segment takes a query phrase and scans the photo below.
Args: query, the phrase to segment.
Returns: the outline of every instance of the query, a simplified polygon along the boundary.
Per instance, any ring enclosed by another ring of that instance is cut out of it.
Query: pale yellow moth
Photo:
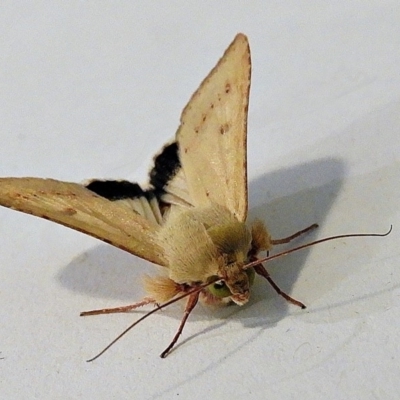
[[[280,290],[256,256],[262,251],[269,251],[274,244],[286,243],[313,228],[315,224],[285,239],[273,240],[262,221],[254,221],[250,226],[246,225],[248,207],[246,157],[246,131],[251,69],[250,49],[246,35],[238,34],[184,108],[175,140],[164,147],[160,154],[155,157],[148,187],[144,189],[137,184],[124,181],[92,181],[85,185],[40,178],[0,178],[0,205],[48,219],[93,236],[128,252],[165,268],[165,272],[154,278],[146,277],[145,286],[148,296],[134,305],[82,313],[86,315],[113,312],[124,312],[149,303],[161,305],[149,314],[182,297],[187,297],[186,308],[179,328],[171,343],[162,354],[164,358],[175,344],[190,313],[200,299],[209,304],[234,303],[242,305],[249,301],[250,290],[255,274],[265,277],[279,294],[300,307],[306,307]]]

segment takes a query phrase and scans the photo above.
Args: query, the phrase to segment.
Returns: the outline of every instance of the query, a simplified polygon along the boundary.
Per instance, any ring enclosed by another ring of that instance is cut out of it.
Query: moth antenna
[[[343,238],[358,237],[384,237],[389,235],[392,231],[393,226],[391,224],[389,230],[385,233],[358,233],[337,235],[328,237],[311,242],[305,244],[276,254],[271,256],[268,256],[264,258],[253,261],[244,266],[243,269],[246,269],[254,267],[259,264],[265,262],[287,255],[296,251],[304,249],[312,246],[318,244],[329,241]]]
[[[186,297],[194,294],[199,292],[208,286],[216,282],[221,278],[216,278],[204,284],[198,286],[177,297],[174,298],[158,306],[140,318],[129,326],[120,334],[113,340],[102,350],[96,355],[90,359],[86,360],[87,362],[91,362],[97,359],[103,354],[119,340],[138,324],[151,315],[158,311],[163,309],[172,304]],[[170,346],[162,353],[165,357],[167,352],[171,349]],[[176,341],[174,337],[175,342],[172,342],[174,345]]]

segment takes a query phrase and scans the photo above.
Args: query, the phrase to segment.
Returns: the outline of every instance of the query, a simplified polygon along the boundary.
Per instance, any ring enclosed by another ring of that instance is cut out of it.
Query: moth
[[[193,94],[181,115],[180,124],[173,141],[167,144],[155,158],[148,185],[144,186],[126,181],[109,181],[93,180],[83,185],[50,179],[28,178],[0,178],[0,205],[50,220],[85,233],[162,267],[159,276],[145,279],[146,297],[133,305],[81,313],[86,315],[129,311],[146,304],[154,304],[158,307],[149,314],[181,298],[186,298],[186,304],[181,323],[174,338],[161,355],[165,357],[176,343],[190,314],[200,299],[207,304],[222,304],[235,303],[241,306],[248,302],[255,274],[266,278],[276,291],[290,302],[303,308],[304,304],[280,290],[258,258],[259,252],[268,251],[276,244],[286,243],[318,225],[314,224],[284,239],[273,239],[262,221],[255,220],[250,225],[246,222],[248,210],[246,153],[247,119],[251,72],[251,61],[248,39],[244,34],[238,34],[215,66]]]

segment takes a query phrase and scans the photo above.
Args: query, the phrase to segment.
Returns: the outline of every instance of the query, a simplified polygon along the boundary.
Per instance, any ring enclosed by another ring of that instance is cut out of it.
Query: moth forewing
[[[162,249],[157,242],[158,227],[127,208],[112,202],[95,194],[81,185],[74,183],[57,181],[52,179],[28,178],[0,178],[0,205],[50,220],[95,237],[147,260],[160,265],[166,265]]]
[[[189,192],[195,206],[203,206],[215,202],[228,208],[240,221],[245,221],[247,214],[247,186],[246,153],[247,115],[250,86],[251,70],[250,50],[247,38],[242,34],[238,34],[223,56],[190,99],[181,116],[181,124],[177,133],[181,162],[186,175]]]

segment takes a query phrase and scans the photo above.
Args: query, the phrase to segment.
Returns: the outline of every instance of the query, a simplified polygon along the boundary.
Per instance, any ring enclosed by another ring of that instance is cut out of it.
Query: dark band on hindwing
[[[113,201],[127,199],[131,199],[139,197],[146,196],[148,192],[142,189],[139,184],[130,182],[125,180],[118,181],[114,180],[108,180],[104,181],[98,180],[94,180],[87,184],[86,188],[107,199]]]
[[[165,188],[181,168],[181,164],[179,159],[178,148],[177,142],[172,142],[164,147],[160,153],[154,158],[154,166],[150,172],[150,184],[159,190],[164,191]]]
[[[86,188],[103,197],[111,201],[119,202],[128,206],[146,218],[158,223],[162,223],[162,216],[171,204],[181,204],[186,205],[190,204],[185,186],[179,179],[176,182],[174,179],[178,174],[181,169],[178,146],[175,141],[166,145],[154,159],[154,165],[149,174],[150,180],[148,187],[144,189],[139,184],[130,182],[125,180],[93,180],[85,185]]]
[[[89,183],[85,185],[86,188],[107,199],[112,201],[145,197],[148,199],[155,197],[160,198],[165,192],[165,188],[181,168],[178,152],[178,146],[176,141],[165,146],[159,154],[154,159],[154,165],[149,174],[151,188],[144,190],[139,184],[130,182],[125,180],[93,180]]]

